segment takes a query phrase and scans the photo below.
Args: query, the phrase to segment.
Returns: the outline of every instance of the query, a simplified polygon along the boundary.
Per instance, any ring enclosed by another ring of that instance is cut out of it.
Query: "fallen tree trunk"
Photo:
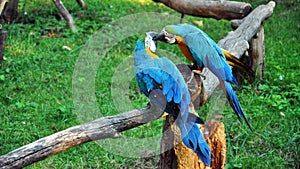
[[[275,2],[274,1],[270,1],[269,3],[265,5],[261,5],[254,9],[248,16],[243,19],[241,23],[237,23],[239,24],[238,28],[234,31],[233,32],[229,32],[227,36],[223,39],[219,41],[218,45],[223,48],[229,51],[234,55],[239,58],[249,49],[249,44],[250,40],[254,37],[259,30],[263,22],[273,14],[273,10],[275,6]]]
[[[246,17],[243,20],[235,31],[231,32],[229,32],[227,36],[223,39],[218,42],[218,46],[228,51],[238,58],[239,58],[248,50],[250,46],[249,44],[250,40],[254,37],[259,30],[264,20],[272,16],[273,10],[275,6],[275,2],[271,1],[269,3],[265,5],[261,5],[256,8]],[[203,72],[204,74],[207,78],[203,82],[209,95],[213,92],[215,88],[219,85],[219,81],[215,75],[210,71],[206,68],[204,68]]]
[[[120,136],[120,132],[130,129],[149,122],[154,120],[160,117],[163,112],[154,106],[148,106],[143,108],[131,111],[114,116],[103,117],[88,123],[72,127],[49,136],[45,137],[27,145],[1,156],[0,157],[0,168],[3,169],[18,168],[22,168],[38,161],[40,161],[52,155],[57,154],[65,150],[79,145],[87,142],[101,139],[110,138],[115,138]]]
[[[183,14],[185,14],[195,16],[211,18],[220,19],[225,19],[229,20],[234,19],[239,19],[243,18],[248,15],[251,11],[251,5],[248,3],[232,1],[213,1],[201,0],[197,1],[193,0],[171,0],[173,1],[167,0],[152,0],[155,2],[159,2]]]

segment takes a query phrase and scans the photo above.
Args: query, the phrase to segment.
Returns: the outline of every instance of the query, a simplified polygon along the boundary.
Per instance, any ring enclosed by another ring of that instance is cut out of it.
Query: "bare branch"
[[[236,24],[240,24],[240,26],[233,32],[228,33],[228,35],[218,43],[219,46],[229,51],[233,54],[238,57],[242,56],[249,47],[248,43],[256,34],[265,20],[271,16],[272,16],[274,7],[275,7],[275,3],[274,1],[270,1],[269,3],[265,5],[261,5],[254,9],[248,16],[243,19],[242,23],[237,23],[235,20]]]
[[[119,137],[119,133],[126,130],[130,129],[149,122],[161,117],[162,111],[154,106],[148,106],[143,108],[123,113],[115,116],[111,116],[100,118],[94,121],[84,124],[72,127],[49,136],[45,137],[27,145],[26,145],[7,154],[0,156],[0,169],[17,168],[22,168],[31,164],[35,162],[40,161],[52,155],[57,154],[65,150],[87,142],[101,139],[110,138],[114,138]]]
[[[63,17],[66,21],[69,27],[72,31],[75,31],[76,29],[75,23],[72,16],[71,15],[68,11],[63,4],[61,0],[53,0],[54,3],[60,12]]]
[[[218,1],[196,0],[198,1],[192,0],[171,0],[173,1],[167,0],[152,0],[155,2],[159,2],[183,14],[185,14],[195,16],[206,17],[218,19],[225,19],[229,20],[234,19],[239,19],[243,18],[249,14],[251,10],[251,5],[248,3],[232,1]]]

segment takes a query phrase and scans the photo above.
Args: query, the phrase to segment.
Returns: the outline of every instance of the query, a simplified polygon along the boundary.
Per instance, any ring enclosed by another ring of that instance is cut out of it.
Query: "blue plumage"
[[[197,125],[197,123],[202,123],[204,122],[195,117],[195,115],[189,113],[190,97],[189,93],[188,88],[181,74],[177,68],[169,59],[165,58],[151,58],[146,51],[144,46],[142,40],[138,40],[134,54],[135,69],[135,73],[138,84],[140,88],[145,95],[151,99],[153,99],[150,94],[153,90],[157,89],[161,90],[164,96],[166,96],[167,102],[167,106],[161,108],[165,111],[174,117],[176,123],[180,129],[184,144],[189,148],[195,151],[200,159],[206,164],[209,165],[211,164],[211,156],[210,158],[211,151],[204,138],[201,131]],[[174,104],[176,107],[180,106],[180,113],[176,112],[169,106]],[[165,105],[161,103],[157,105]]]
[[[211,71],[219,78],[221,86],[223,89],[231,106],[236,114],[238,115],[239,119],[244,118],[249,128],[252,130],[251,125],[242,109],[240,104],[232,88],[231,84],[239,85],[236,79],[232,73],[232,71],[230,67],[226,61],[226,59],[222,51],[218,46],[206,33],[194,26],[186,24],[179,24],[177,25],[170,25],[165,28],[169,33],[174,34],[181,37],[185,39],[187,47],[195,60],[200,67],[207,67]]]

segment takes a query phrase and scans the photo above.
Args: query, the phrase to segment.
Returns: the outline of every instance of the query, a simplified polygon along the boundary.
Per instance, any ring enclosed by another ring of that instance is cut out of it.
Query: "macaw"
[[[215,74],[218,78],[221,86],[232,108],[237,115],[240,121],[244,118],[247,124],[251,131],[253,131],[252,127],[245,114],[240,104],[236,95],[232,88],[231,84],[239,85],[235,78],[229,65],[226,61],[226,59],[222,50],[207,34],[198,28],[191,25],[185,24],[179,24],[177,25],[169,25],[165,27],[161,33],[154,38],[154,40],[159,40],[171,44],[177,44],[180,49],[187,59],[191,61],[201,70],[206,67]]]
[[[134,53],[135,74],[138,85],[143,93],[149,98],[152,103],[156,103],[155,97],[165,96],[167,102],[165,107],[161,106],[165,104],[160,103],[156,104],[164,111],[171,115],[174,119],[176,124],[179,128],[181,133],[183,143],[189,148],[196,152],[199,158],[207,165],[211,165],[211,150],[206,142],[202,133],[197,124],[203,124],[203,121],[190,112],[190,95],[186,84],[180,72],[174,64],[168,58],[160,58],[155,54],[156,46],[156,42],[154,42],[152,38],[158,34],[152,33],[147,33],[147,37],[145,39],[145,47],[141,39],[137,41]],[[156,92],[155,95],[151,95],[151,92]]]
[[[228,51],[224,49],[218,47],[216,43],[204,32],[196,27],[186,24],[178,24],[184,26],[185,32],[182,32],[182,30],[175,30],[181,32],[172,34],[165,29],[162,31],[158,38],[155,39],[172,44],[176,43],[180,49],[187,59],[193,62],[197,69],[201,71],[204,67],[199,67],[196,61],[192,56],[184,38],[178,35],[181,34],[187,34],[197,32],[201,33],[207,39],[211,42],[214,42],[209,45],[213,45],[213,47],[217,49],[220,54],[220,55],[225,56],[226,60],[227,63],[231,66],[235,68],[237,68],[243,71],[248,73],[249,75],[254,76],[255,72],[247,65],[242,62],[233,55]],[[168,25],[166,28],[168,29]],[[178,36],[173,36],[176,35]]]

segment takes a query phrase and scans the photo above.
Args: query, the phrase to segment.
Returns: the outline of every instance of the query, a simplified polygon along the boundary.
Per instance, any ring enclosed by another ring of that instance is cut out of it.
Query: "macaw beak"
[[[176,36],[167,32],[164,28],[158,35],[153,38],[153,40],[158,41],[160,41],[171,44],[175,44],[177,43],[176,38]]]
[[[157,41],[161,41],[166,42],[165,34],[167,33],[163,30],[164,31],[160,31],[162,32],[158,34],[154,37],[153,36],[153,40]]]

